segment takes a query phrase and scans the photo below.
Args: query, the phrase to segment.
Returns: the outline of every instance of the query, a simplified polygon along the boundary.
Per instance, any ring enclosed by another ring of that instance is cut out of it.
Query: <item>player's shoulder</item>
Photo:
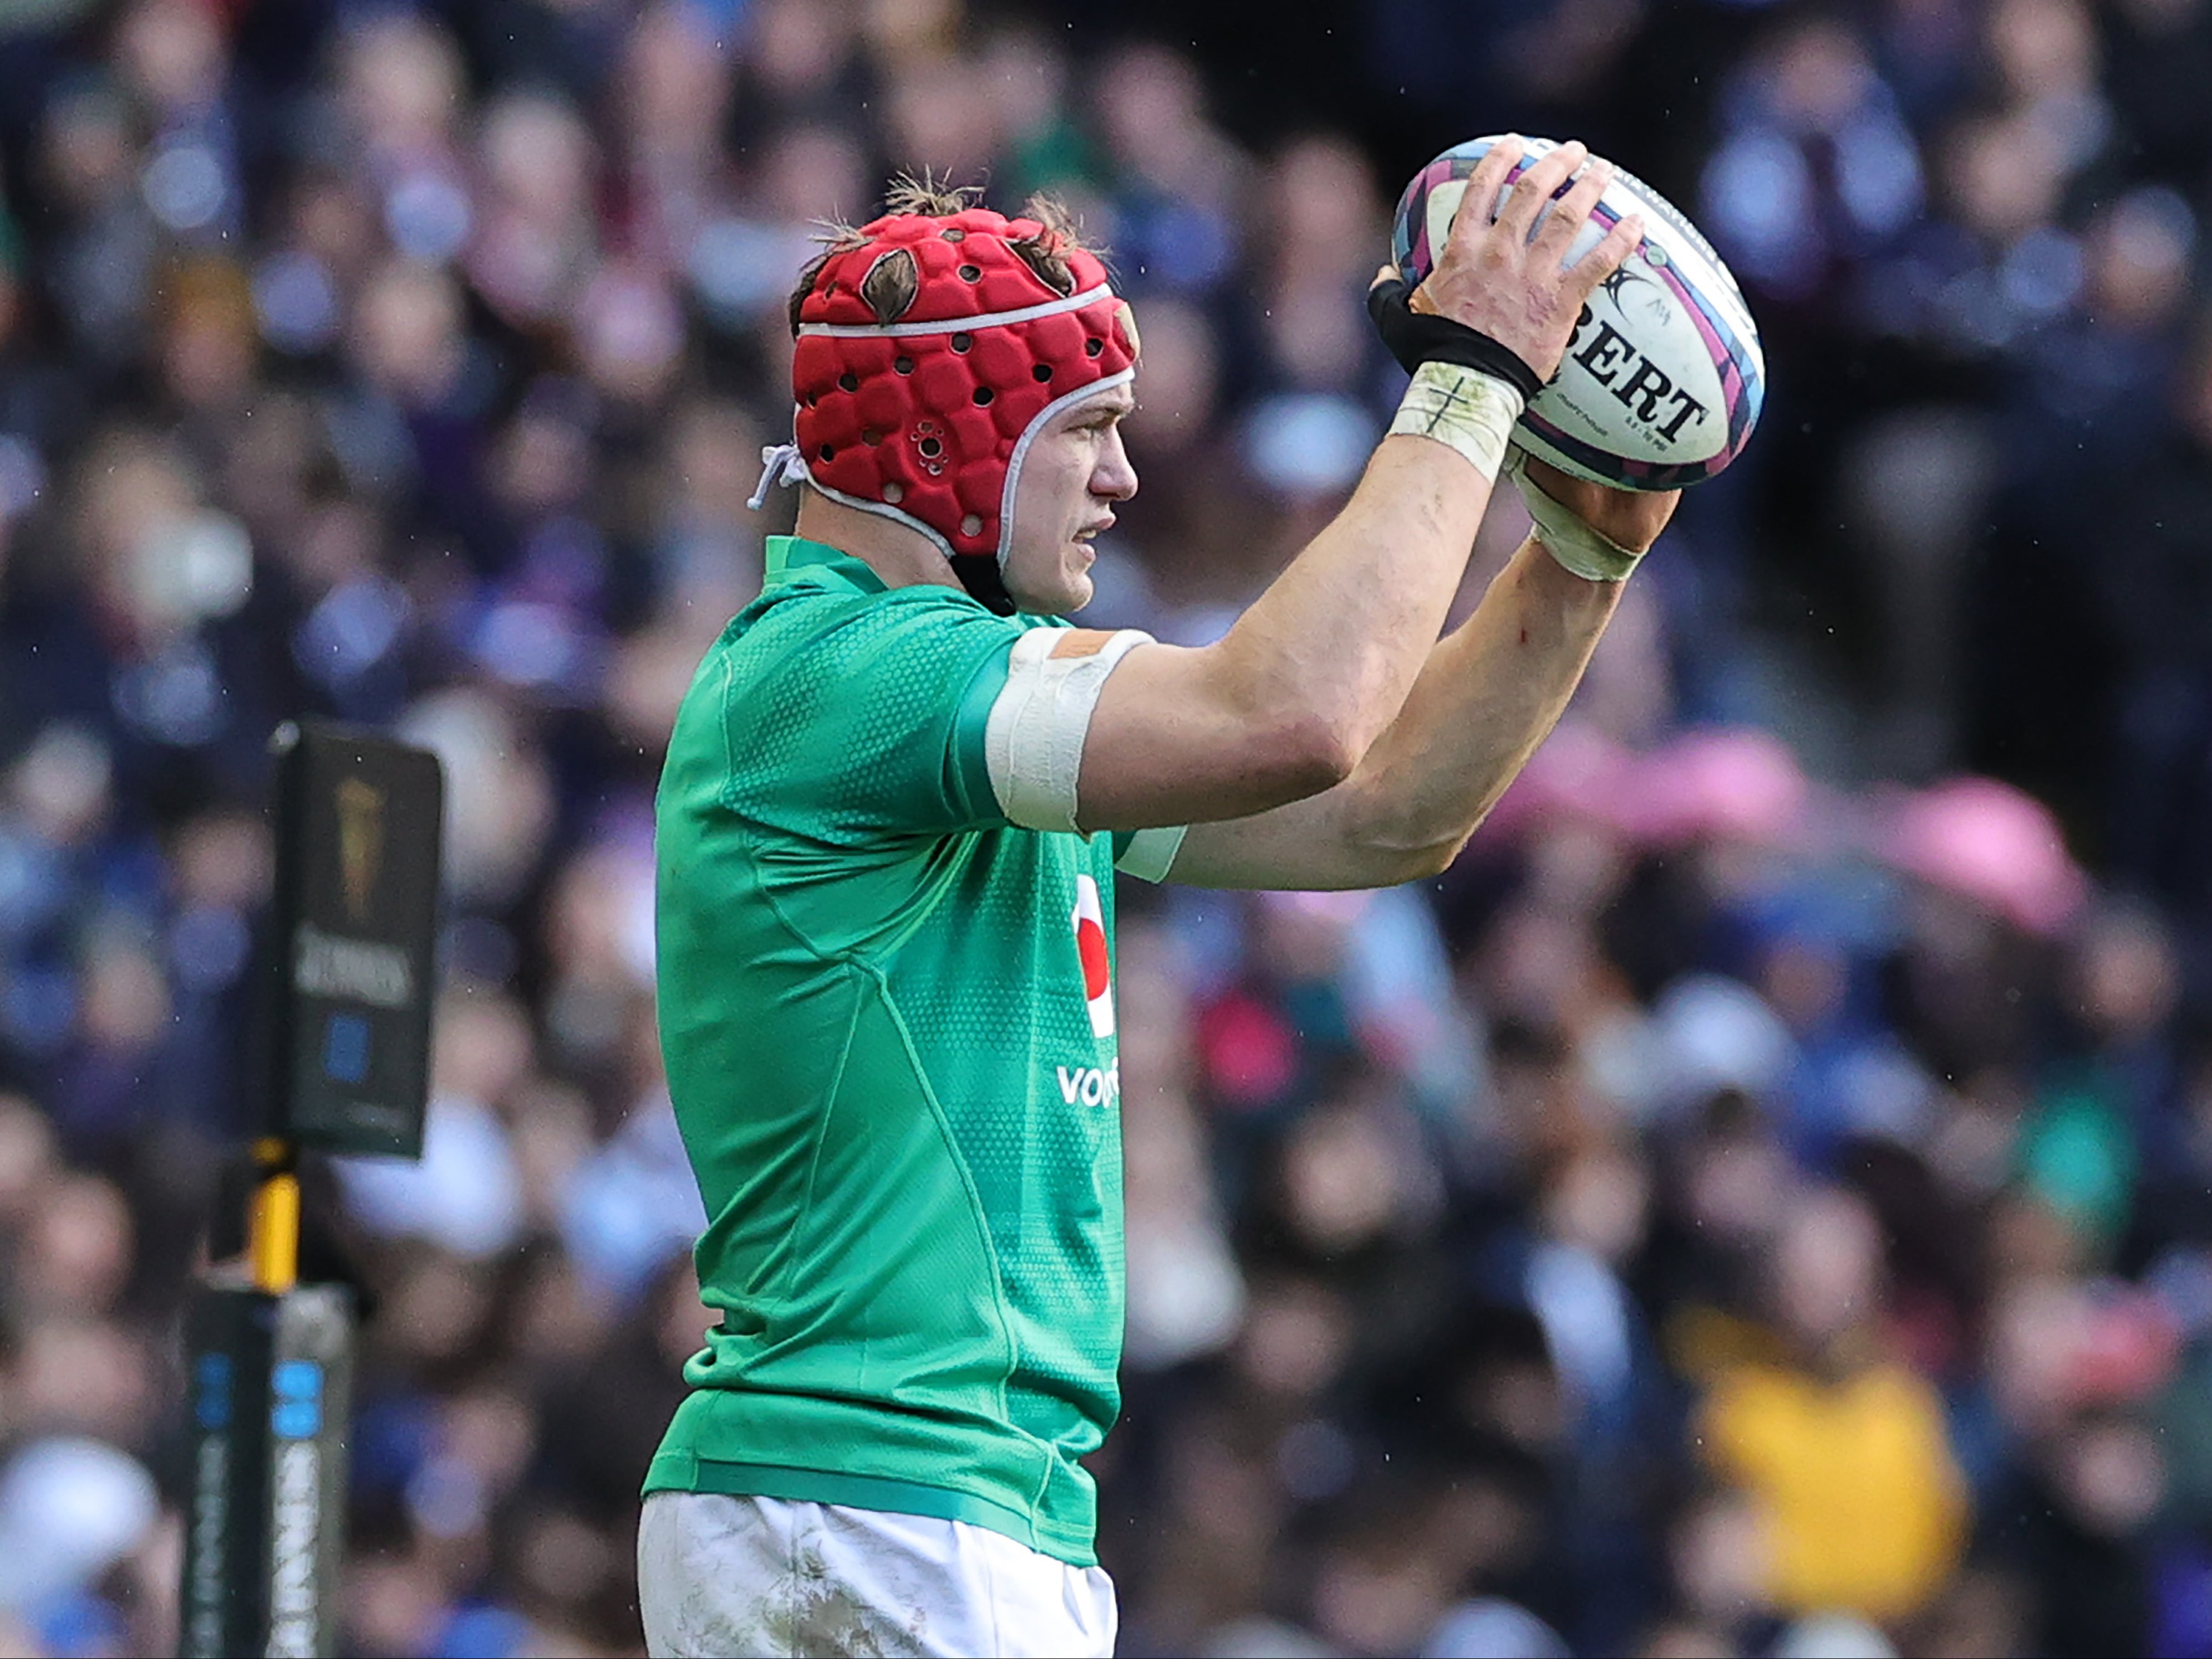
[[[734,619],[720,643],[736,669],[763,672],[802,668],[815,674],[843,674],[863,671],[869,659],[968,647],[979,650],[1018,637],[1027,623],[995,615],[955,589],[925,584],[874,592],[857,592],[843,585],[801,579],[776,584]]]

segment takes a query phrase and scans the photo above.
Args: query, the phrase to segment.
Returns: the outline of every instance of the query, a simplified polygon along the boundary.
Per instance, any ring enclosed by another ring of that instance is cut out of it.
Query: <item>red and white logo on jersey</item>
[[[1115,1028],[1112,994],[1110,963],[1101,896],[1094,879],[1086,874],[1077,877],[1077,901],[1071,918],[1083,975],[1085,990],[1093,1035],[1101,1038],[1113,1035]]]

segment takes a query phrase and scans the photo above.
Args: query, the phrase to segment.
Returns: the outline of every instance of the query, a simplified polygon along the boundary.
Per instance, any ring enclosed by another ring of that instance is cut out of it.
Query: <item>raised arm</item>
[[[1174,859],[1173,879],[1200,886],[1307,889],[1378,887],[1436,873],[1445,868],[1562,713],[1619,601],[1622,583],[1573,574],[1547,546],[1541,527],[1523,542],[1467,621],[1431,652],[1401,711],[1346,781],[1324,793],[1245,819],[1194,825]],[[1671,515],[1679,493],[1636,494],[1584,483],[1533,460],[1528,473],[1540,489],[1604,538],[1640,554],[1653,543]]]
[[[1198,650],[1148,644],[1130,652],[1103,684],[1083,744],[1078,787],[1079,822],[1085,830],[1126,829],[1242,817],[1328,790],[1350,777],[1403,707],[1441,628],[1489,498],[1498,451],[1488,451],[1488,469],[1469,450],[1407,430],[1403,411],[1345,508],[1216,644]],[[1641,230],[1627,218],[1570,270],[1561,264],[1610,174],[1593,165],[1531,238],[1535,214],[1588,155],[1580,143],[1564,144],[1530,168],[1493,224],[1490,214],[1522,146],[1511,140],[1492,147],[1471,178],[1446,248],[1413,304],[1466,325],[1505,348],[1541,379],[1554,371],[1589,291],[1622,262]],[[1468,416],[1502,447],[1521,395],[1504,381],[1457,370],[1468,399],[1441,383],[1429,389],[1445,404],[1485,405],[1431,409],[1428,427]]]

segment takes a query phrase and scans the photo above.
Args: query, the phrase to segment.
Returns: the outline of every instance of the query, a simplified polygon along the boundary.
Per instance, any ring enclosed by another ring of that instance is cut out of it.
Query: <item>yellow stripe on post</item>
[[[256,1289],[276,1295],[289,1291],[297,1284],[301,1208],[300,1189],[296,1175],[287,1166],[265,1172],[253,1195],[249,1218],[249,1255]]]

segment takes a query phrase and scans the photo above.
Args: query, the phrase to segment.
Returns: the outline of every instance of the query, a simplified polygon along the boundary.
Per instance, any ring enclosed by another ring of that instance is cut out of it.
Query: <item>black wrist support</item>
[[[1435,313],[1416,313],[1410,307],[1411,287],[1400,276],[1379,280],[1368,290],[1367,307],[1386,346],[1409,374],[1426,361],[1456,363],[1492,375],[1516,387],[1525,401],[1534,398],[1546,383],[1525,361],[1494,339],[1467,325]]]

